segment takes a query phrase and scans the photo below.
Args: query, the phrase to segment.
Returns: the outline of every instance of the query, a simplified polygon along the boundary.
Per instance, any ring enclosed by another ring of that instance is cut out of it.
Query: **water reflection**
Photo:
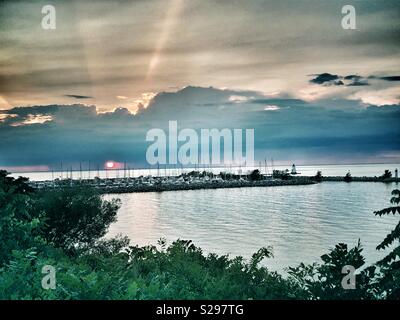
[[[166,237],[169,243],[178,238],[191,240],[207,252],[215,252],[221,254],[241,255],[248,257],[260,247],[270,245],[274,247],[275,258],[267,262],[271,269],[279,270],[286,266],[315,261],[330,248],[341,241],[354,246],[360,237],[365,250],[365,254],[368,262],[375,261],[384,254],[376,252],[375,247],[394,226],[398,218],[391,216],[381,218],[373,216],[373,212],[389,205],[390,193],[396,184],[326,182],[318,185],[277,187],[183,191],[158,193],[142,193],[118,195],[123,203],[118,215],[118,222],[110,227],[109,236],[121,233],[129,236],[133,243],[141,245],[155,244],[160,237]],[[107,194],[106,198],[113,197]]]

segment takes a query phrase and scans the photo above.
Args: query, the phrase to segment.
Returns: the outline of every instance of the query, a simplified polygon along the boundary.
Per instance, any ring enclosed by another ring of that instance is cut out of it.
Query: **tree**
[[[352,181],[352,177],[350,171],[345,175],[344,180],[346,182],[351,182]]]
[[[251,172],[249,178],[250,176],[250,180],[254,181],[261,180],[261,175],[259,170],[257,169],[256,169]]]
[[[32,190],[27,184],[28,179],[24,178],[13,179],[13,177],[9,177],[7,171],[1,170],[0,173],[0,267],[7,263],[15,250],[28,250],[39,247],[43,244],[44,240],[41,236],[44,225],[41,218],[43,214],[33,211],[34,202],[30,195]]]
[[[291,278],[302,288],[308,292],[308,299],[317,300],[336,299],[366,299],[374,297],[367,289],[369,285],[369,278],[364,273],[357,276],[356,289],[344,289],[342,283],[344,275],[342,271],[344,266],[352,266],[356,270],[361,268],[364,264],[365,260],[362,254],[362,248],[359,240],[358,243],[354,248],[348,249],[347,245],[343,243],[339,243],[328,253],[321,256],[322,264],[316,263],[310,265],[306,265],[302,263],[297,267],[289,267],[288,272]]]
[[[24,177],[20,177],[16,179],[12,177],[9,177],[9,173],[8,172],[4,170],[0,170],[0,186],[5,192],[9,192],[12,194],[29,194],[33,192],[33,188],[28,185],[29,179]]]
[[[317,171],[316,175],[314,176],[314,180],[317,182],[321,182],[323,177],[322,178],[322,173],[321,171]]]
[[[288,180],[290,178],[290,174],[288,170],[273,170],[273,172],[272,177],[278,179],[284,180]]]
[[[380,178],[384,180],[386,179],[390,179],[392,176],[392,174],[390,170],[385,170],[384,174],[380,177]]]
[[[400,220],[395,227],[376,248],[378,250],[383,250],[388,248],[394,246],[391,252],[384,257],[384,258],[377,262],[377,264],[382,270],[382,275],[379,283],[382,288],[385,288],[386,297],[390,299],[400,299],[400,242],[399,244],[400,236]],[[393,196],[390,201],[393,206],[374,212],[377,216],[400,214],[400,190],[397,189],[392,191]]]
[[[58,190],[45,192],[38,195],[36,210],[44,213],[44,220],[46,224],[46,228],[44,235],[48,241],[56,247],[62,248],[68,252],[72,253],[77,250],[90,247],[99,239],[105,235],[110,224],[116,221],[116,215],[120,205],[120,199],[113,199],[109,201],[104,200],[95,190],[87,188],[67,188]]]
[[[377,247],[377,251],[378,250],[384,249],[395,243],[398,245],[390,254],[380,261],[380,263],[393,263],[393,261],[396,257],[400,257],[400,245],[396,241],[400,240],[400,220],[394,230],[389,234],[386,237]],[[395,215],[396,213],[400,214],[400,190],[397,189],[392,191],[393,196],[390,201],[391,203],[396,205],[374,212],[374,214],[379,216],[392,214]],[[400,267],[400,262],[395,263]]]

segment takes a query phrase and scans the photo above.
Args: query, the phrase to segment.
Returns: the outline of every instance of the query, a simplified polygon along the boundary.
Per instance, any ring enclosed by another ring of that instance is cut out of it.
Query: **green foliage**
[[[346,182],[351,182],[353,178],[352,177],[351,173],[349,172],[345,175],[344,180]]]
[[[397,246],[390,254],[380,261],[380,264],[387,264],[392,262],[396,257],[400,257],[399,253],[400,247],[399,243],[400,237],[400,220],[394,230],[388,234],[382,242],[377,246],[377,250],[385,249],[397,242]],[[391,191],[393,196],[390,202],[397,205],[380,210],[373,213],[379,216],[391,214],[396,214],[396,213],[400,214],[400,190],[396,190]]]
[[[383,289],[385,297],[391,299],[400,299],[400,220],[396,226],[377,247],[377,250],[382,250],[392,248],[392,250],[376,264],[380,267],[380,273],[378,281],[379,286]],[[391,214],[395,215],[396,213],[400,214],[400,190],[397,189],[392,191],[392,196],[390,203],[396,205],[374,212],[375,215],[382,216]]]
[[[33,189],[27,184],[29,180],[28,178],[20,177],[16,179],[8,176],[8,172],[4,170],[0,170],[0,187],[2,191],[11,194],[29,194],[33,192]]]
[[[9,261],[14,250],[25,249],[42,246],[45,240],[41,237],[44,226],[42,219],[43,215],[39,212],[36,216],[32,215],[34,203],[30,195],[31,190],[26,184],[26,179],[21,178],[15,179],[11,177],[7,177],[6,171],[0,171],[0,267]]]
[[[322,178],[322,173],[321,171],[317,171],[316,175],[313,177],[313,180],[317,182],[321,182],[323,177]]]
[[[275,272],[269,272],[267,268],[257,266],[268,249],[259,250],[256,258],[248,263],[239,257],[231,259],[226,256],[219,256],[212,254],[205,256],[200,249],[194,246],[190,241],[178,240],[164,250],[152,246],[144,247],[131,246],[123,252],[106,256],[95,253],[87,253],[77,258],[68,257],[60,250],[47,251],[45,255],[34,252],[15,252],[12,260],[0,273],[0,299],[190,299],[292,299],[302,295],[302,291],[296,284],[283,278]],[[55,290],[44,290],[40,287],[41,267],[46,264],[57,265],[57,285]]]
[[[349,250],[346,244],[340,244],[321,257],[321,262],[310,265],[301,264],[297,267],[288,269],[288,276],[284,277],[276,272],[272,272],[266,267],[268,259],[273,258],[272,247],[260,248],[248,261],[239,256],[231,258],[227,255],[205,254],[189,240],[178,240],[167,246],[165,239],[160,239],[157,246],[129,246],[129,239],[121,236],[111,239],[104,238],[109,225],[116,220],[116,214],[120,204],[119,200],[106,201],[92,190],[80,189],[58,190],[42,193],[36,193],[28,187],[26,178],[12,179],[5,172],[0,170],[0,299],[384,299],[395,299],[400,297],[399,248],[399,223],[377,248],[383,250],[398,244],[384,259],[377,264],[364,269],[364,259],[360,242]],[[41,287],[42,267],[49,264],[56,268],[56,290],[45,290]],[[344,265],[350,265],[357,269],[357,285],[355,290],[344,290],[341,284],[344,275],[342,271]],[[378,216],[399,213],[399,206],[375,212]],[[400,201],[400,192],[395,189],[391,203],[397,205]]]
[[[97,240],[105,235],[110,224],[116,221],[116,215],[120,205],[120,200],[114,199],[110,201],[103,200],[101,196],[92,189],[76,188],[68,188],[64,189],[39,193],[35,209],[39,212],[44,212],[45,217],[44,221],[46,225],[44,235],[48,242],[71,253],[84,249],[92,247]]]
[[[336,300],[343,299],[372,299],[373,295],[370,290],[371,286],[369,282],[370,278],[362,272],[358,274],[356,289],[351,289],[345,290],[342,285],[342,281],[345,274],[342,271],[344,266],[351,266],[358,270],[364,265],[364,258],[362,255],[362,248],[360,242],[355,247],[349,250],[346,244],[340,243],[327,254],[321,256],[322,264],[315,263],[311,265],[301,264],[296,268],[289,267],[288,272],[301,286],[308,294],[308,298],[317,300],[324,299],[332,299]]]
[[[279,179],[286,180],[290,179],[290,174],[288,170],[273,170],[272,177],[276,179]]]
[[[231,173],[224,172],[220,172],[219,177],[220,175],[221,179],[226,180],[230,180],[235,179],[238,177],[235,174]]]
[[[257,169],[256,169],[252,171],[249,176],[250,180],[255,181],[261,180],[262,177],[260,171]]]
[[[392,172],[389,170],[385,170],[384,173],[380,178],[384,179],[382,180],[389,179],[392,177]]]

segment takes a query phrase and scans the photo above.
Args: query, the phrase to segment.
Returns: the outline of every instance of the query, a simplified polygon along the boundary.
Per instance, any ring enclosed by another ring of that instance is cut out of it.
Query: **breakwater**
[[[264,187],[283,186],[304,185],[313,184],[316,183],[308,179],[301,178],[301,179],[284,180],[270,179],[272,180],[249,181],[244,181],[226,180],[210,182],[192,183],[168,184],[142,185],[119,187],[96,188],[102,193],[109,193],[113,194],[120,193],[145,192],[158,192],[188,190],[209,189],[232,188],[255,187]]]
[[[312,184],[317,183],[306,177],[294,177],[288,180],[276,179],[270,177],[257,180],[245,179],[222,179],[218,177],[211,178],[207,177],[183,177],[149,177],[131,178],[109,179],[73,180],[68,179],[51,181],[31,182],[30,186],[38,190],[49,191],[64,188],[93,188],[103,194],[131,193],[136,192],[158,192],[187,190],[208,189],[231,188],[254,187],[268,187],[279,186],[302,185]]]
[[[160,192],[186,190],[209,189],[232,188],[255,187],[289,186],[300,185],[305,185],[323,182],[379,182],[384,183],[396,182],[396,178],[368,177],[351,177],[351,181],[346,181],[346,178],[342,176],[330,176],[317,178],[312,176],[290,176],[284,179],[261,175],[255,180],[248,177],[212,175],[199,176],[199,175],[182,175],[180,176],[159,177],[145,176],[147,177],[128,178],[100,179],[99,178],[89,179],[79,179],[75,180],[67,179],[59,179],[35,182],[31,182],[29,185],[35,189],[48,191],[55,190],[62,188],[93,188],[104,194],[132,193],[137,192]]]
[[[369,177],[363,176],[365,177],[351,177],[351,182],[381,182],[385,183],[398,182],[399,179],[397,179],[393,177],[389,178],[375,177]],[[321,182],[327,182],[331,181],[334,182],[341,182],[341,181],[345,182],[345,177],[341,176],[325,176],[327,177],[322,177]],[[314,178],[312,177],[306,177],[312,179]]]

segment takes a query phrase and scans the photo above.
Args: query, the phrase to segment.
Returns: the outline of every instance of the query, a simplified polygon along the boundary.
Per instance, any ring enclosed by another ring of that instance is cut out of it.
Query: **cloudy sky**
[[[73,161],[92,158],[101,161],[111,157],[140,162],[144,140],[143,133],[152,125],[163,126],[169,120],[181,119],[182,125],[195,127],[211,123],[217,127],[237,126],[256,129],[256,155],[271,154],[281,160],[297,160],[305,163],[338,162],[387,162],[400,161],[400,132],[398,128],[400,95],[400,3],[396,1],[311,1],[161,0],[113,1],[98,0],[94,1],[51,1],[56,9],[56,30],[44,30],[41,25],[42,9],[49,1],[0,1],[0,166],[52,165],[63,158]],[[342,7],[350,3],[356,8],[356,30],[346,30],[341,27]]]

